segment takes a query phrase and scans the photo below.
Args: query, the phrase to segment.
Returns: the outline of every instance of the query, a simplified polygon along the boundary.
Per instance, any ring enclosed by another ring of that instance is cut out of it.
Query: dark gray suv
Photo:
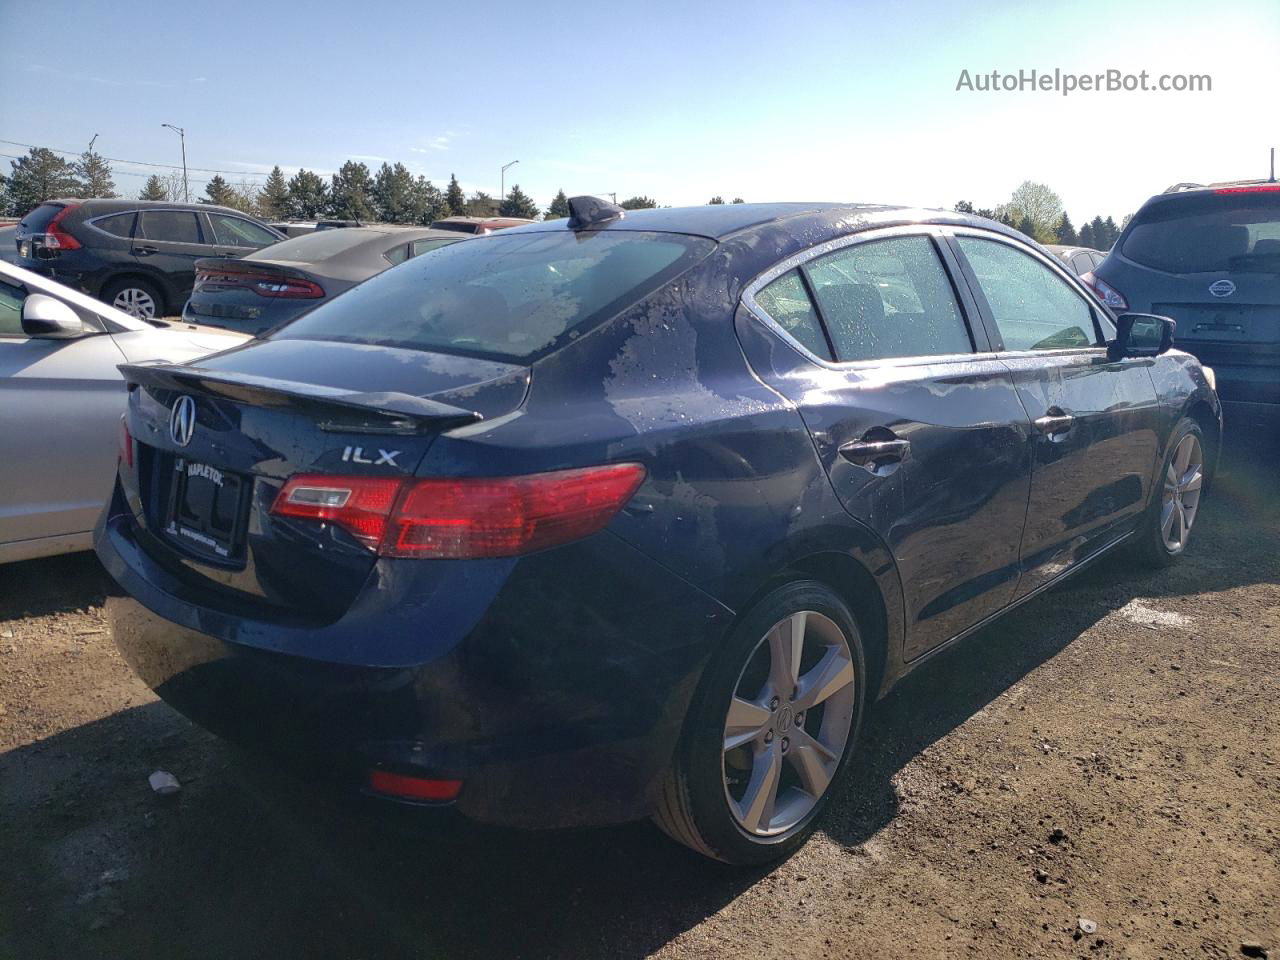
[[[1239,182],[1209,185],[1179,184],[1147,201],[1124,230],[1107,259],[1083,278],[1113,310],[1156,313],[1176,320],[1176,346],[1193,354],[1214,370],[1228,428],[1259,427],[1274,440],[1280,432],[1280,182]]]
[[[142,320],[179,313],[191,292],[195,276],[194,263],[200,257],[238,257],[284,239],[283,234],[236,210],[213,205],[115,199],[54,199],[41,204],[23,216],[15,237],[18,265],[90,295]]]

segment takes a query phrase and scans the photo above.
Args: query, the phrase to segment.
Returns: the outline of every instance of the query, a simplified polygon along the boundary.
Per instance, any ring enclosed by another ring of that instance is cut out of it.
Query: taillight
[[[134,442],[123,415],[120,422],[120,434],[119,439],[120,443],[119,456],[120,461],[130,468],[134,467]]]
[[[510,477],[407,479],[302,475],[291,477],[272,506],[275,514],[331,522],[347,530],[383,557],[466,558],[517,556],[582,538],[601,530],[634,493],[645,477],[644,466],[628,463]]]
[[[49,222],[41,239],[44,247],[49,249],[68,250],[80,249],[82,244],[61,226],[61,221],[70,213],[79,208],[80,204],[69,204],[61,209]]]
[[[398,798],[430,802],[446,802],[456,799],[462,789],[462,781],[451,779],[437,779],[404,775],[376,769],[369,773],[369,787],[374,792]]]
[[[323,287],[307,279],[284,277],[277,275],[234,271],[197,270],[195,281],[198,286],[209,283],[226,286],[245,287],[264,297],[292,299],[311,299],[325,297]]]
[[[1128,309],[1127,301],[1117,290],[1096,276],[1093,272],[1089,271],[1079,277],[1083,283],[1093,290],[1102,302],[1113,310],[1123,311]]]

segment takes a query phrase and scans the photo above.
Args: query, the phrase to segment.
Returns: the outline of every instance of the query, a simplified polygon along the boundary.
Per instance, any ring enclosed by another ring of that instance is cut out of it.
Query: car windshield
[[[1140,212],[1123,242],[1121,252],[1128,259],[1144,266],[1171,273],[1240,272],[1280,272],[1280,191],[1253,194],[1207,194],[1153,204],[1150,210]]]
[[[508,360],[527,360],[548,351],[650,293],[710,253],[716,243],[706,238],[643,231],[562,231],[502,233],[444,247],[373,278],[279,330],[271,339],[317,339],[479,355]]]

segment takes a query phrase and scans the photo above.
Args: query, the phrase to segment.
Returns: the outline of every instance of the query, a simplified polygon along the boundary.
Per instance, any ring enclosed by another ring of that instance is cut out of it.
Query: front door
[[[1013,374],[1018,393],[1035,430],[1032,443],[1034,466],[1022,552],[1023,576],[1017,595],[1030,593],[1126,533],[1148,501],[1160,445],[1160,412],[1150,369],[1152,358],[1109,359],[1104,343],[1111,325],[1076,287],[1076,281],[1048,258],[1038,258],[1002,238],[957,230],[953,239],[997,353]]]
[[[794,264],[784,263],[749,288],[745,303],[801,347],[789,369],[761,370],[774,388],[796,404],[809,429],[834,488],[847,510],[878,533],[894,555],[903,586],[907,631],[905,657],[915,658],[1000,609],[1013,598],[1019,571],[1019,550],[1030,482],[1029,423],[1007,367],[988,353],[984,327],[966,320],[975,310],[968,293],[956,285],[954,263],[932,227],[862,233],[846,247]]]

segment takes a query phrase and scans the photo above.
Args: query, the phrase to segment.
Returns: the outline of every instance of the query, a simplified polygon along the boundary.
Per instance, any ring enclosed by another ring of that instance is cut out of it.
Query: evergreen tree
[[[975,209],[970,201],[962,200],[957,202],[953,208],[955,212],[966,214],[975,214]]]
[[[740,197],[736,197],[730,202],[733,204],[744,204],[745,200]]]
[[[1101,249],[1109,250],[1115,243],[1119,236],[1120,231],[1118,227],[1111,216],[1108,216],[1104,222],[1106,230],[1106,246]]]
[[[147,180],[139,196],[139,200],[152,201],[163,201],[168,200],[168,192],[166,182],[161,176],[153,174]]]
[[[1078,244],[1078,236],[1068,214],[1064,211],[1060,220],[1056,228],[1056,242],[1059,244],[1073,246]]]
[[[1101,250],[1109,248],[1107,228],[1100,214],[1094,218],[1090,223],[1095,248]]]
[[[328,205],[328,186],[319,175],[301,168],[290,180],[288,186],[288,213],[291,218],[302,220],[313,220],[323,216]]]
[[[973,211],[973,215],[991,220],[997,220],[997,211],[990,208],[979,208]]]
[[[551,220],[562,218],[567,218],[570,214],[568,200],[562,188],[557,193],[544,215],[544,219]]]
[[[374,209],[379,220],[394,223],[411,223],[417,220],[415,206],[415,181],[409,170],[401,162],[392,166],[384,162],[375,177],[372,196]]]
[[[206,196],[200,202],[222,206],[235,207],[237,198],[234,190],[221,175],[215,174],[206,186],[205,191]]]
[[[625,200],[619,205],[624,209],[629,210],[657,208],[657,201],[645,195],[640,195]]]
[[[90,150],[83,153],[75,166],[75,172],[80,182],[80,191],[85,198],[96,198],[109,199],[117,196],[110,166],[104,158]]]
[[[1096,249],[1098,244],[1095,241],[1094,232],[1091,223],[1085,223],[1081,228],[1079,232],[1079,244],[1084,247]]]
[[[11,170],[7,192],[10,211],[17,216],[23,216],[32,209],[47,200],[60,197],[74,197],[80,194],[81,186],[75,174],[75,167],[47,148],[32,147],[27,155],[11,162]]]
[[[722,205],[725,203],[724,199],[719,195],[715,195],[708,201],[708,205]]]
[[[496,216],[499,208],[499,202],[483,191],[477,191],[464,204],[463,214],[468,216],[485,217]]]
[[[448,211],[447,216],[457,216],[464,215],[467,205],[464,193],[457,180],[456,175],[451,174],[450,181],[445,193],[446,207]]]
[[[423,176],[419,175],[413,185],[411,193],[411,222],[428,225],[448,214],[443,193]]]
[[[1029,215],[1024,215],[1016,226],[1017,230],[1033,240],[1036,239],[1036,233],[1037,225]]]
[[[374,181],[366,163],[348,160],[331,179],[329,208],[331,216],[340,219],[348,219],[366,221],[376,219],[372,199]]]
[[[289,215],[289,189],[281,168],[277,165],[272,170],[262,188],[258,198],[259,211],[264,218],[271,220],[286,219]]]
[[[530,197],[521,191],[516,183],[508,193],[499,206],[499,215],[503,216],[536,219],[540,216],[540,210]]]

